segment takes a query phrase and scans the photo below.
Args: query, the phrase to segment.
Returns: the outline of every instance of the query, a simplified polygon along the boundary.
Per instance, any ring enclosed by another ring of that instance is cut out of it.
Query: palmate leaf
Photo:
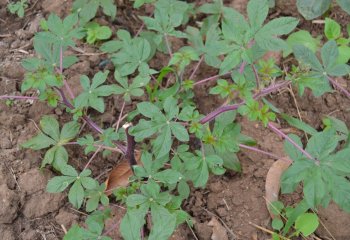
[[[59,129],[59,125],[56,119],[50,116],[45,116],[41,119],[40,124],[42,132],[36,136],[26,142],[22,144],[22,147],[29,148],[36,150],[47,148],[52,146],[45,154],[44,159],[42,163],[42,168],[47,164],[52,164],[55,169],[60,170],[65,166],[68,160],[68,154],[66,150],[62,145],[67,142],[71,140],[78,134],[80,126],[77,122],[73,121],[68,123],[63,126],[61,132]]]
[[[74,104],[75,108],[91,107],[100,112],[103,113],[105,108],[104,102],[102,97],[108,96],[112,94],[114,90],[113,86],[101,85],[106,81],[109,71],[104,72],[99,72],[95,74],[91,82],[87,76],[83,75],[80,80],[82,86],[84,91],[78,96],[74,100]]]
[[[82,28],[74,26],[78,23],[78,14],[73,14],[69,15],[62,21],[56,14],[52,13],[49,17],[47,21],[47,26],[49,31],[41,32],[37,33],[35,37],[49,43],[62,47],[75,46],[74,39],[81,39],[84,35]]]
[[[332,40],[323,45],[321,50],[321,54],[322,64],[321,63],[313,52],[308,48],[302,45],[298,45],[294,46],[293,50],[294,54],[297,59],[302,65],[307,66],[311,69],[311,71],[299,77],[294,83],[296,83],[301,91],[301,95],[303,92],[305,87],[308,87],[312,89],[315,96],[319,96],[328,91],[331,91],[331,89],[328,78],[330,76],[344,76],[350,72],[350,67],[345,64],[338,64],[337,59],[339,55],[339,51],[336,42]]]
[[[289,33],[296,27],[299,22],[299,20],[295,18],[291,17],[282,17],[280,18],[274,19],[262,27],[256,34],[254,39],[255,39],[257,43],[262,49],[274,51],[285,49],[288,47],[286,43],[282,40],[276,37],[279,36],[284,35]]]
[[[95,17],[96,14],[99,7],[101,7],[104,14],[105,14],[113,19],[115,18],[117,10],[117,6],[115,4],[113,0],[75,0],[73,4],[73,11],[77,12],[82,22],[82,24],[86,23]]]
[[[144,102],[137,104],[137,108],[140,113],[151,120],[148,121],[141,119],[138,124],[130,129],[130,134],[134,136],[136,141],[140,141],[155,134],[158,134],[152,144],[154,153],[156,158],[160,158],[164,156],[170,152],[171,146],[173,142],[172,135],[180,141],[188,141],[189,137],[188,133],[185,127],[173,120],[179,115],[179,109],[177,106],[177,101],[173,97],[169,97],[164,100],[163,109],[165,114],[161,111],[159,107],[149,102]]]
[[[299,183],[303,181],[303,191],[305,200],[310,208],[314,208],[322,204],[324,208],[329,204],[330,200],[334,200],[340,207],[347,211],[350,211],[349,199],[350,197],[350,181],[346,178],[350,173],[350,157],[349,159],[350,148],[346,148],[334,154],[334,150],[338,147],[339,139],[334,129],[332,128],[314,134],[310,139],[305,150],[320,162],[317,166],[314,161],[310,160],[300,153],[294,146],[289,143],[285,142],[285,149],[287,153],[294,161],[292,165],[282,176],[282,193],[292,192]],[[295,135],[291,137],[301,145],[300,139]]]

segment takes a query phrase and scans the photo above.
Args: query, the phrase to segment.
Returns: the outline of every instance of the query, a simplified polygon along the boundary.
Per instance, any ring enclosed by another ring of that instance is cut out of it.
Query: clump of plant
[[[13,2],[8,3],[7,8],[10,12],[12,14],[17,14],[18,17],[23,18],[24,16],[25,10],[28,6],[28,1],[26,0],[19,0],[21,1]]]
[[[274,156],[254,147],[256,141],[241,133],[241,125],[235,120],[238,114],[263,125],[285,139],[285,151],[294,162],[282,177],[282,192],[291,193],[302,181],[304,196],[304,213],[321,205],[326,207],[332,199],[344,210],[349,211],[350,184],[348,178],[349,132],[344,124],[329,119],[326,126],[321,132],[282,113],[263,97],[291,85],[295,86],[302,96],[305,88],[310,88],[316,97],[337,89],[350,98],[350,93],[333,78],[346,75],[350,73],[348,64],[339,61],[338,35],[323,44],[317,41],[317,45],[291,44],[280,37],[290,34],[300,22],[294,17],[282,17],[267,21],[269,0],[250,0],[247,6],[247,19],[235,9],[227,7],[219,0],[199,6],[176,0],[134,1],[134,7],[140,7],[145,4],[154,4],[154,16],[142,17],[144,24],[134,36],[126,30],[117,30],[115,39],[101,44],[101,51],[108,54],[114,66],[114,73],[98,71],[92,76],[81,75],[80,82],[83,90],[78,96],[74,95],[64,71],[80,60],[76,57],[65,54],[68,49],[75,46],[76,40],[87,37],[89,43],[110,38],[110,32],[93,23],[84,25],[94,17],[100,5],[105,14],[115,18],[116,8],[111,1],[76,0],[74,4],[74,12],[62,20],[52,13],[44,25],[44,31],[37,33],[34,38],[34,50],[38,56],[22,61],[27,72],[21,87],[23,93],[29,90],[37,90],[37,97],[15,96],[1,96],[6,99],[18,98],[45,101],[52,107],[62,107],[72,115],[70,123],[60,124],[53,116],[43,116],[38,134],[22,145],[35,150],[47,149],[41,167],[51,166],[60,174],[48,181],[47,192],[61,192],[67,189],[69,202],[76,208],[84,208],[90,215],[86,220],[86,228],[75,225],[70,229],[64,239],[111,239],[107,235],[112,229],[104,230],[104,221],[110,216],[108,211],[97,211],[99,204],[107,207],[114,198],[126,206],[126,213],[120,224],[121,235],[126,239],[142,239],[147,235],[149,239],[168,239],[179,224],[192,224],[190,215],[182,209],[182,202],[190,196],[190,187],[204,188],[211,174],[221,175],[228,171],[242,171],[237,155],[242,147]],[[106,182],[96,182],[89,167],[100,151],[105,156],[109,154],[123,154],[125,159],[110,175]],[[93,109],[102,114],[106,111],[105,98],[118,95],[123,97],[117,123],[109,128],[101,128],[88,113]],[[217,82],[207,92],[223,99],[224,104],[206,115],[201,114],[194,100],[194,88],[209,82]],[[272,60],[261,60],[266,52],[291,50],[299,64],[283,72]],[[284,118],[293,126],[301,128],[311,136],[305,148],[297,135],[285,135],[274,123],[279,118]],[[81,169],[71,166],[67,150],[70,145],[80,145],[89,159]],[[198,69],[204,64],[218,71],[218,75],[197,79]],[[156,67],[150,64],[156,53],[168,55],[168,61]],[[305,215],[302,219],[294,220],[297,233],[305,233],[302,221],[310,215]],[[176,49],[172,46],[170,38],[184,39],[187,44]],[[198,13],[205,16],[201,23],[191,25],[189,20]],[[132,111],[125,113],[125,105],[133,101],[138,102]],[[90,127],[91,133],[82,134],[79,130],[83,123]]]

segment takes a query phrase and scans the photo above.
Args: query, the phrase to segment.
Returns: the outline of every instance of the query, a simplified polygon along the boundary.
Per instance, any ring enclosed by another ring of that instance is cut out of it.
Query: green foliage
[[[325,13],[330,7],[332,0],[316,0],[318,1],[310,0],[297,0],[297,4],[298,10],[307,20],[310,20],[318,17]],[[337,2],[341,8],[349,14],[350,14],[350,3],[346,0],[337,0]]]
[[[292,166],[285,172],[282,178],[282,191],[285,193],[293,191],[299,182],[303,181],[303,191],[305,200],[310,208],[314,208],[319,205],[328,206],[330,199],[337,203],[340,207],[346,211],[350,211],[350,207],[347,200],[348,200],[350,192],[350,183],[346,177],[349,173],[348,160],[347,156],[350,150],[347,146],[335,153],[334,152],[338,145],[340,140],[334,128],[330,128],[320,132],[313,134],[306,147],[306,151],[319,161],[317,164],[307,159],[289,143],[285,142],[285,150],[294,162]],[[297,136],[293,135],[291,137],[301,144],[300,140]]]
[[[287,48],[284,52],[283,50],[283,56],[285,57],[289,55],[289,54],[293,52],[293,47],[297,45],[303,45],[308,48],[314,53],[317,51],[320,46],[320,39],[318,38],[313,38],[309,32],[304,30],[300,30],[289,35],[288,39],[287,37],[288,50]]]
[[[74,121],[67,123],[62,127],[61,132],[59,129],[59,124],[56,119],[50,116],[45,116],[40,120],[41,131],[39,134],[22,144],[22,147],[29,148],[34,150],[38,150],[50,147],[45,154],[44,159],[41,165],[42,168],[47,164],[52,165],[55,169],[60,170],[66,166],[68,159],[68,154],[64,146],[64,144],[75,138],[79,131],[80,125]]]
[[[73,4],[73,13],[62,19],[53,14],[40,23],[42,31],[35,35],[33,44],[36,56],[23,60],[22,65],[27,71],[21,86],[22,93],[29,90],[52,107],[64,106],[67,113],[72,114],[75,121],[64,124],[60,130],[58,121],[49,116],[44,116],[40,123],[41,132],[22,146],[36,150],[47,149],[42,166],[51,165],[62,174],[49,180],[47,192],[61,192],[69,188],[67,197],[76,209],[84,206],[88,216],[84,228],[75,225],[69,230],[64,239],[111,239],[103,234],[111,230],[104,228],[104,221],[111,216],[109,211],[96,211],[101,204],[106,207],[111,203],[106,191],[106,184],[97,182],[88,168],[91,161],[79,172],[68,161],[67,145],[77,144],[83,148],[86,155],[95,152],[90,161],[101,149],[103,158],[114,151],[128,152],[125,157],[130,161],[130,141],[135,138],[137,151],[141,152],[141,164],[132,167],[132,176],[127,176],[131,185],[118,188],[113,191],[116,200],[126,205],[126,213],[120,224],[120,230],[124,239],[140,239],[141,229],[148,239],[168,239],[179,224],[184,223],[191,224],[190,216],[180,207],[190,194],[190,186],[205,188],[211,174],[221,175],[228,171],[242,171],[237,154],[244,145],[255,145],[254,140],[242,134],[240,125],[235,119],[237,113],[266,126],[279,115],[290,125],[303,131],[310,136],[305,149],[316,161],[309,160],[291,143],[285,142],[285,150],[294,163],[282,177],[282,191],[288,193],[294,191],[297,185],[303,184],[304,199],[295,208],[285,207],[281,202],[273,203],[272,213],[276,216],[271,224],[276,232],[272,237],[307,235],[315,231],[318,225],[317,216],[306,212],[320,205],[326,206],[332,200],[350,212],[349,164],[347,158],[350,153],[350,142],[349,131],[345,123],[330,116],[323,119],[323,132],[317,132],[314,128],[300,120],[284,114],[263,96],[281,89],[280,77],[293,82],[302,96],[305,88],[310,88],[316,97],[332,90],[328,78],[348,75],[349,71],[348,61],[350,57],[349,39],[344,36],[340,25],[332,19],[325,18],[325,44],[321,46],[321,36],[315,37],[305,30],[300,30],[289,35],[299,23],[298,18],[284,17],[267,20],[269,8],[273,5],[273,1],[263,0],[250,0],[247,6],[247,19],[236,10],[224,5],[224,0],[215,0],[200,6],[177,0],[134,0],[135,9],[150,3],[154,5],[154,15],[141,17],[147,30],[142,29],[136,33],[121,29],[116,32],[116,38],[103,43],[100,48],[102,54],[107,53],[110,59],[103,59],[99,66],[101,70],[110,60],[114,66],[114,80],[108,78],[109,71],[93,73],[92,79],[85,75],[80,78],[82,90],[77,97],[67,96],[71,79],[65,78],[66,70],[79,61],[78,57],[67,54],[76,50],[76,40],[86,37],[86,41],[91,44],[108,39],[113,35],[110,29],[91,21],[101,7],[102,12],[113,19],[116,15],[116,7],[113,0],[76,0]],[[268,52],[281,50],[286,58],[292,52],[300,64],[296,66],[286,66],[281,70],[274,59],[262,57]],[[201,114],[195,101],[212,102],[213,95],[219,95],[224,105],[214,110],[209,104],[205,112],[214,111],[206,116]],[[85,127],[82,136],[73,142],[80,130],[79,117],[98,133],[90,133]],[[105,101],[110,96],[108,103],[124,106],[122,111],[106,112]],[[197,87],[206,82],[211,96],[198,96]],[[306,11],[323,11],[322,1],[307,1],[313,3]],[[215,76],[205,76],[199,71],[208,68],[219,73]],[[290,135],[290,139],[302,148],[302,140],[295,135]],[[95,116],[96,112],[104,114],[96,124],[88,115]],[[127,122],[133,122],[127,132],[122,126],[125,114]],[[143,231],[145,225],[152,226],[148,231]],[[338,1],[345,9],[347,3]],[[199,75],[205,79],[195,81]],[[304,1],[299,0],[299,8]]]
[[[269,208],[270,212],[274,215],[274,217],[271,224],[273,229],[284,236],[286,236],[289,232],[289,238],[293,236],[299,236],[300,232],[305,238],[315,232],[319,224],[318,217],[315,213],[308,213],[306,212],[308,209],[304,207],[303,200],[299,205],[294,208],[290,206],[285,207],[283,203],[279,201],[274,202],[270,203]],[[293,225],[294,230],[290,232],[290,227]],[[278,236],[277,239],[281,239]]]
[[[179,108],[177,105],[177,100],[172,97],[166,98],[161,107],[164,111],[164,114],[159,107],[149,102],[142,102],[137,105],[137,110],[144,116],[151,120],[140,120],[138,124],[130,129],[130,134],[134,135],[136,141],[140,141],[153,135],[159,132],[159,134],[153,142],[153,151],[157,159],[164,156],[169,153],[173,141],[172,134],[178,141],[188,141],[189,137],[188,133],[185,127],[178,122],[174,121],[174,118],[178,117],[179,113]]]
[[[105,14],[113,19],[116,17],[117,7],[114,2],[113,0],[75,0],[73,4],[73,11],[79,14],[80,20],[82,24],[89,22],[92,19],[96,16],[97,10],[101,7],[104,14]]]
[[[11,14],[16,14],[19,16],[17,17],[23,18],[24,16],[25,10],[28,6],[27,0],[21,0],[14,3],[10,3],[7,5],[7,9],[9,10]]]
[[[93,44],[98,40],[106,40],[110,38],[112,34],[112,33],[111,29],[107,26],[101,26],[97,23],[95,22],[91,22],[85,25],[86,33],[86,39],[87,43],[92,44]]]
[[[86,193],[85,194],[86,190],[90,190],[97,189],[98,185],[97,181],[90,177],[92,171],[88,169],[83,170],[80,174],[70,165],[66,165],[60,169],[63,176],[57,176],[49,180],[46,190],[50,193],[55,193],[64,191],[68,186],[72,184],[69,191],[68,195],[69,201],[74,207],[79,209],[83,202],[85,195],[90,193]],[[92,207],[88,201],[89,205],[87,205],[87,210],[93,210]],[[90,200],[91,202],[91,197]]]
[[[106,85],[101,85],[106,81],[109,71],[101,72],[96,73],[91,82],[88,77],[84,75],[80,77],[80,81],[83,91],[80,95],[75,98],[74,103],[75,108],[79,108],[78,109],[86,107],[90,107],[102,113],[104,112],[105,108],[104,102],[102,97],[108,96],[113,93],[113,87]]]
[[[298,45],[293,48],[294,55],[297,59],[302,65],[310,70],[296,78],[292,79],[293,82],[298,85],[299,90],[301,95],[304,91],[304,88],[307,87],[311,88],[315,96],[319,96],[326,92],[331,91],[328,78],[331,77],[343,76],[350,73],[349,66],[345,64],[338,64],[336,61],[339,55],[339,51],[336,43],[333,39],[324,44],[321,50],[321,54],[322,64],[321,63],[313,52],[308,48],[302,45]]]
[[[146,75],[152,73],[152,72],[147,63],[152,54],[151,50],[151,46],[148,40],[140,37],[132,38],[131,37],[130,33],[124,30],[118,30],[117,35],[120,40],[114,40],[106,43],[101,46],[101,50],[107,52],[112,53],[111,58],[116,68],[116,70],[121,77],[127,76],[133,74],[137,68],[141,75]]]
[[[105,240],[111,240],[111,238],[102,235],[105,220],[111,217],[110,209],[107,209],[103,211],[96,211],[92,213],[92,214],[88,216],[85,222],[87,229],[86,228],[82,228],[80,227],[76,224],[72,226],[64,237],[63,239],[66,240],[73,240],[77,239],[86,240],[96,239]]]

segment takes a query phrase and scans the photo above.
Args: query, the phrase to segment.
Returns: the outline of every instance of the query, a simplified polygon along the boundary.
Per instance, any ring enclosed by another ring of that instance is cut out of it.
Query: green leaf
[[[164,183],[170,184],[174,184],[178,182],[183,178],[182,174],[174,170],[170,169],[166,169],[166,170],[156,173],[153,177],[157,180]]]
[[[320,39],[318,38],[313,38],[309,32],[304,30],[300,30],[289,35],[286,41],[289,47],[289,48],[284,51],[283,53],[283,57],[285,57],[289,55],[293,51],[293,47],[297,45],[303,45],[308,48],[314,53],[316,52],[320,45]]]
[[[80,181],[78,180],[74,182],[74,183],[70,189],[68,196],[69,200],[69,201],[75,208],[79,209],[81,206],[83,202],[84,196],[84,190],[82,186]]]
[[[265,25],[256,33],[255,38],[255,39],[260,47],[267,50],[272,50],[276,51],[281,49],[285,49],[288,45],[281,40],[282,39],[277,39],[276,36],[284,35],[289,33],[298,25],[299,21],[298,19],[291,17],[282,17],[273,20],[269,22]],[[273,44],[278,44],[274,46]]]
[[[108,96],[112,94],[114,90],[113,88],[106,85],[100,86],[106,81],[109,71],[104,71],[106,72],[100,72],[96,73],[92,80],[92,82],[90,86],[90,81],[87,76],[82,76],[80,80],[84,90],[80,95],[75,98],[74,103],[75,108],[79,108],[78,109],[86,107],[91,107],[102,113],[104,112],[104,107],[105,109],[103,98],[100,97],[103,97]]]
[[[316,18],[320,16],[328,10],[332,1],[330,0],[297,0],[297,6],[298,10],[303,16],[306,20],[310,20]]]
[[[337,0],[337,2],[341,7],[341,8],[349,14],[350,14],[350,3],[346,0]]]
[[[268,1],[266,0],[250,0],[248,3],[247,7],[247,11],[249,20],[250,23],[253,28],[260,28],[263,24],[263,23],[267,16],[269,7],[268,5]]]
[[[149,118],[153,118],[159,115],[162,115],[159,108],[153,104],[149,102],[140,102],[142,103],[138,103],[137,106],[138,111],[143,115]]]
[[[148,239],[150,240],[167,239],[170,237],[175,229],[176,225],[176,216],[175,214],[171,214],[167,209],[159,205],[155,204],[153,204],[151,208],[152,223],[153,223],[151,231]]]
[[[278,218],[274,218],[272,221],[272,227],[273,229],[278,231],[282,229],[284,225],[283,221],[282,220]]]
[[[52,178],[48,181],[48,185],[47,186],[46,191],[50,193],[56,193],[64,191],[68,186],[76,180],[76,178],[71,176],[60,176]]]
[[[180,141],[184,142],[189,141],[189,136],[187,131],[186,128],[179,123],[175,122],[173,122],[170,124],[170,128],[173,135]]]
[[[294,118],[286,114],[281,114],[282,118],[287,121],[290,125],[295,127],[311,135],[313,135],[317,133],[317,131],[311,126],[300,120],[296,118]]]
[[[74,121],[73,121],[65,124],[62,128],[60,135],[60,141],[67,142],[72,139],[78,134],[80,129],[80,125],[78,122]]]
[[[315,71],[323,73],[323,68],[321,64],[313,52],[308,48],[302,45],[297,45],[293,47],[293,52],[298,61],[302,63],[303,64],[308,65]]]
[[[321,172],[319,168],[316,168],[310,171],[310,175],[306,178],[304,180],[304,187],[303,189],[304,197],[309,205],[310,208],[314,208],[321,203],[323,198],[325,197],[327,189],[326,190],[326,185],[322,178]]]
[[[295,229],[299,232],[300,232],[306,237],[310,235],[315,232],[319,225],[319,223],[318,216],[314,213],[304,213],[297,218],[295,222]]]
[[[38,150],[46,148],[52,145],[54,145],[57,143],[53,139],[42,133],[39,133],[38,135],[30,139],[21,145],[21,146],[25,148],[29,148],[34,150]]]
[[[164,156],[170,152],[171,147],[173,140],[172,142],[171,134],[171,130],[169,126],[167,126],[163,128],[159,135],[156,139],[153,144],[153,150],[156,157],[156,158],[160,158]]]
[[[144,224],[145,224],[145,220],[144,219],[148,209],[147,208],[145,212],[142,208],[140,209],[132,209],[128,210],[124,217],[122,219],[120,226],[120,231],[123,238],[129,240],[137,240],[141,239],[141,229]]]
[[[321,56],[323,64],[326,70],[327,71],[332,68],[335,64],[339,54],[336,42],[334,40],[330,40],[332,41],[329,41],[322,47],[321,52]]]
[[[330,130],[325,130],[327,131],[320,132],[313,135],[309,140],[309,141],[305,150],[313,156],[313,157],[318,159],[322,161],[327,156],[334,151],[338,144],[338,139],[334,131]]]
[[[326,36],[328,40],[334,40],[340,37],[341,33],[341,26],[335,21],[329,18],[326,18],[325,21],[325,27],[324,31],[325,35]]]

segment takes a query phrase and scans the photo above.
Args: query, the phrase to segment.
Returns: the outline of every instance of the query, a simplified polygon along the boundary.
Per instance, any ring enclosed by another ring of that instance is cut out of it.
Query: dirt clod
[[[1,200],[0,209],[0,223],[12,223],[13,221],[17,216],[17,211],[19,207],[19,201],[20,199],[18,195],[13,191],[8,188],[6,184],[2,184],[1,186],[0,184],[0,202]]]
[[[40,217],[48,213],[57,211],[63,204],[63,200],[65,196],[65,195],[61,193],[57,193],[53,194],[44,192],[44,193],[35,194],[31,196],[29,200],[26,203],[23,210],[23,213],[25,217],[31,219]]]

